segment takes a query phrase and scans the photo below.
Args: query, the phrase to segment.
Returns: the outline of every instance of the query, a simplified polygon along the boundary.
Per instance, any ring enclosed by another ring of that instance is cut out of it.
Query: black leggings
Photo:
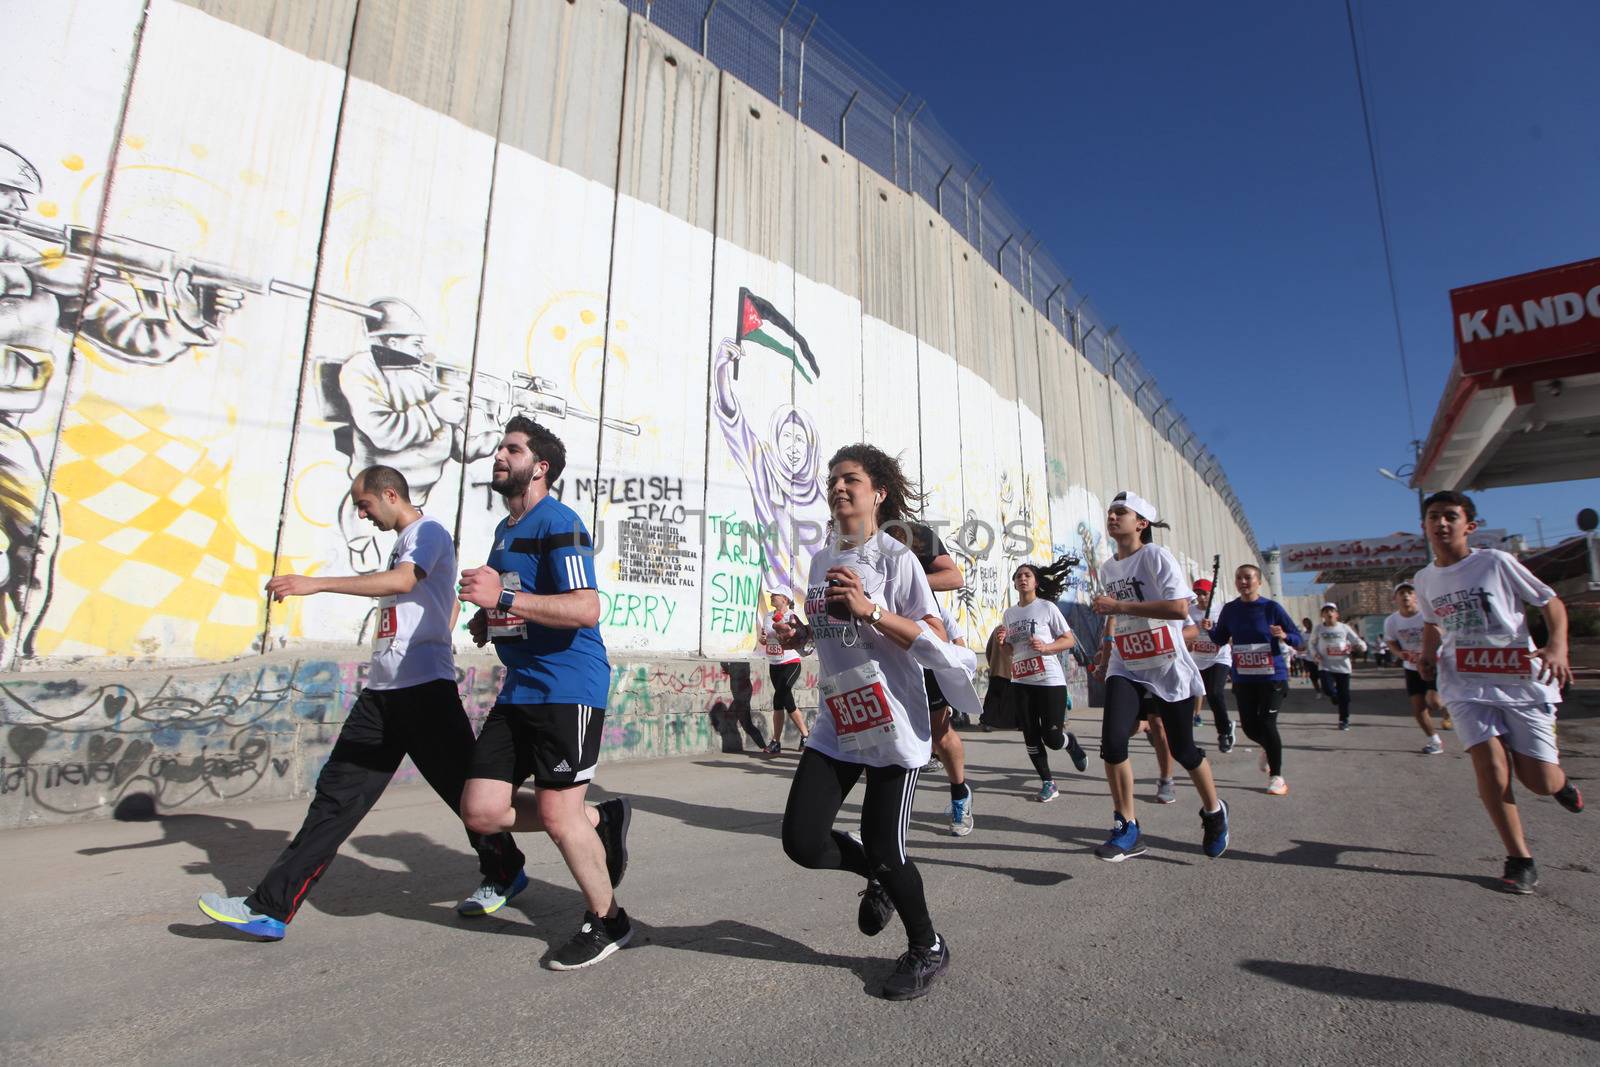
[[[1246,736],[1260,745],[1267,757],[1271,776],[1279,776],[1282,772],[1282,744],[1277,723],[1278,714],[1287,692],[1287,683],[1282,681],[1235,681],[1233,689],[1238,706],[1240,724]]]
[[[800,676],[801,662],[769,664],[769,675],[773,688],[773,709],[789,712],[797,711],[797,705],[793,693],[793,688]]]
[[[1100,752],[1102,760],[1111,766],[1127,762],[1130,739],[1147,709],[1157,712],[1162,720],[1172,758],[1187,771],[1192,771],[1205,761],[1204,751],[1194,741],[1192,715],[1193,697],[1177,701],[1166,701],[1155,697],[1142,685],[1120,675],[1107,679]]]
[[[1067,690],[1066,686],[1049,686],[1012,683],[1009,688],[1024,737],[1026,751],[1042,782],[1052,782],[1053,777],[1045,749],[1058,750],[1077,742],[1065,729]]]
[[[1348,721],[1350,714],[1350,674],[1324,669],[1323,674],[1324,683],[1327,694],[1337,706],[1341,723]]]
[[[846,870],[881,883],[896,907],[912,947],[931,948],[936,940],[920,874],[906,853],[905,842],[919,770],[896,766],[882,768],[847,762],[809,748],[804,751],[791,784],[782,826],[784,852],[796,863],[809,869]],[[867,778],[861,818],[861,845],[832,827],[844,800],[864,772]]]
[[[1230,721],[1225,687],[1231,672],[1226,664],[1212,664],[1201,671],[1207,703],[1212,713],[1215,726],[1219,736],[1226,733],[1230,727]]]

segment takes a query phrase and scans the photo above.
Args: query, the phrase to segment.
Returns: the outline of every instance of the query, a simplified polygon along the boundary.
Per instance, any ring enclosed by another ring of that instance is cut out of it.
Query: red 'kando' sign
[[[1592,352],[1600,352],[1600,259],[1594,259],[1452,290],[1451,301],[1455,324],[1456,346],[1463,375],[1473,375]]]

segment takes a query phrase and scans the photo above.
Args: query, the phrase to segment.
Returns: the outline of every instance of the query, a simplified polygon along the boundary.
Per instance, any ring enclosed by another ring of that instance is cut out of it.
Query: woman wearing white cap
[[[1103,593],[1094,599],[1093,611],[1108,618],[1107,634],[1096,665],[1107,673],[1101,750],[1114,807],[1113,830],[1105,843],[1095,849],[1097,857],[1114,862],[1145,853],[1134,805],[1134,777],[1128,759],[1128,741],[1140,718],[1142,698],[1153,701],[1163,722],[1173,759],[1187,770],[1202,801],[1203,852],[1214,859],[1224,854],[1229,842],[1228,810],[1218,795],[1206,756],[1194,741],[1191,709],[1204,690],[1200,672],[1184,644],[1194,631],[1186,625],[1193,596],[1187,578],[1168,549],[1153,544],[1152,527],[1165,528],[1154,505],[1130,491],[1116,494],[1107,510],[1107,534],[1116,543],[1116,555],[1099,568]]]

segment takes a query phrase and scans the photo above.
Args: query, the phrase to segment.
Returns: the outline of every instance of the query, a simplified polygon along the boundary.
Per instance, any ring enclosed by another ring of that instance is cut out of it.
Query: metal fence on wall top
[[[924,100],[902,87],[804,5],[780,0],[621,0],[632,11],[676,37],[889,180],[927,202],[1100,372],[1114,378],[1160,435],[1222,496],[1254,551],[1260,550],[1245,512],[1214,454],[1199,440],[1175,404],[1163,394],[1117,326],[1107,324],[1068,274],[994,187],[994,181],[939,124]]]

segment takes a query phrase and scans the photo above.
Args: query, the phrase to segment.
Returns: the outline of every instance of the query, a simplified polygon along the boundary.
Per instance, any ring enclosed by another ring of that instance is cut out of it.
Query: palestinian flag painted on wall
[[[741,287],[739,303],[739,321],[736,335],[739,342],[757,344],[789,359],[808,384],[820,377],[820,369],[807,341],[771,303]]]

